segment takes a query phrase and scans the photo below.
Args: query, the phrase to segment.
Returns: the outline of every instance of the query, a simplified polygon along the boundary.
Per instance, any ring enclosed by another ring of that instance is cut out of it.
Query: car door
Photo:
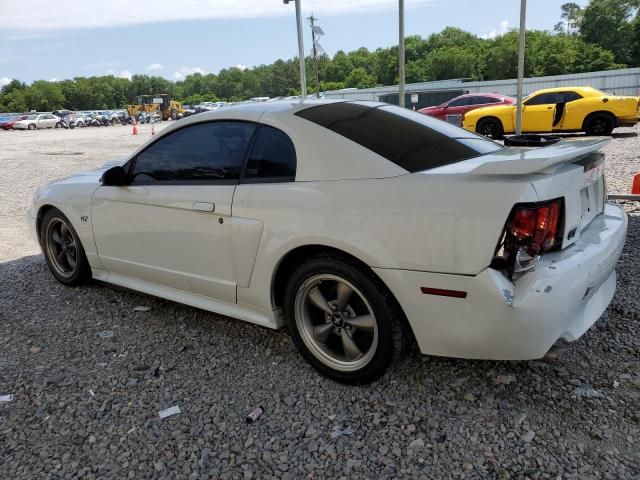
[[[577,130],[581,129],[584,118],[584,110],[581,106],[579,100],[582,100],[582,96],[576,92],[572,91],[566,91],[558,93],[563,97],[564,105],[564,110],[558,121],[557,126],[557,130]]]
[[[54,128],[57,119],[58,118],[53,115],[49,114],[44,114],[46,115],[41,115],[38,121],[38,128]]]
[[[524,102],[522,116],[522,132],[548,132],[552,131],[553,127],[555,111],[559,98],[558,93],[543,93],[534,96]],[[515,121],[516,109],[514,109],[514,125]]]
[[[473,97],[460,97],[455,99],[454,99],[447,104],[444,114],[445,118],[450,115],[454,115],[461,116],[470,110],[473,103]]]
[[[239,180],[248,148],[257,126],[251,122],[218,121],[188,125],[163,136],[140,153],[127,164],[129,183],[121,187],[100,186],[92,197],[92,221],[98,256],[105,269],[112,272],[235,304],[237,279],[233,261],[231,239],[231,208],[234,191]]]

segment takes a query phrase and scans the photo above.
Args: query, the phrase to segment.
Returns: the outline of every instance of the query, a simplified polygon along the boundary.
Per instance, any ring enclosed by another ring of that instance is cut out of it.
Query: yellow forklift
[[[135,99],[135,104],[126,106],[128,114],[133,117],[142,112],[146,112],[152,114],[155,112],[159,112],[162,116],[162,120],[177,119],[179,114],[184,114],[185,110],[180,102],[171,99],[170,94],[154,94],[152,95],[138,95]]]

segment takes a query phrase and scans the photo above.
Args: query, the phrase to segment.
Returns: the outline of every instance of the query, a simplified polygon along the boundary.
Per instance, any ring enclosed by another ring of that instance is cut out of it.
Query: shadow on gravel
[[[359,388],[340,385],[321,377],[299,356],[287,332],[277,332],[146,295],[97,283],[86,287],[68,288],[56,283],[39,255],[0,264],[0,395],[14,393],[14,401],[0,404],[0,478],[54,477],[105,478],[147,477],[186,478],[254,477],[375,478],[556,478],[634,478],[640,471],[635,445],[640,441],[640,339],[639,322],[614,309],[555,360],[520,362],[472,361],[407,355],[379,381]],[[614,303],[637,313],[640,228],[640,215],[630,216],[629,237],[618,270],[620,281]],[[264,406],[265,414],[253,425],[245,424],[245,416],[258,405]],[[181,414],[160,420],[158,412],[176,404]],[[331,433],[345,432],[344,424],[354,431],[333,439]],[[146,312],[134,310],[138,306],[150,307]]]
[[[629,138],[636,137],[638,136],[638,132],[625,132],[617,133],[613,132],[611,136],[614,138]]]

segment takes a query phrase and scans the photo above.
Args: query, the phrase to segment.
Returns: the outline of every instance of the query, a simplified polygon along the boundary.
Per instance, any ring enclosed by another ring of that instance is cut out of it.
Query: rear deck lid
[[[553,172],[553,167],[565,163],[573,163],[604,147],[611,139],[603,137],[590,137],[586,138],[575,138],[565,139],[545,147],[536,148],[518,147],[509,147],[485,156],[470,160],[464,163],[468,173],[479,175],[518,175],[536,173],[549,173]]]

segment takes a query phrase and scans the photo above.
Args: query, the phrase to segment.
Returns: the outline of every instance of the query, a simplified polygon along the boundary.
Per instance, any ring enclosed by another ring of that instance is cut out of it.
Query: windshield
[[[30,115],[26,117],[26,120],[36,120],[38,117],[38,115]]]

